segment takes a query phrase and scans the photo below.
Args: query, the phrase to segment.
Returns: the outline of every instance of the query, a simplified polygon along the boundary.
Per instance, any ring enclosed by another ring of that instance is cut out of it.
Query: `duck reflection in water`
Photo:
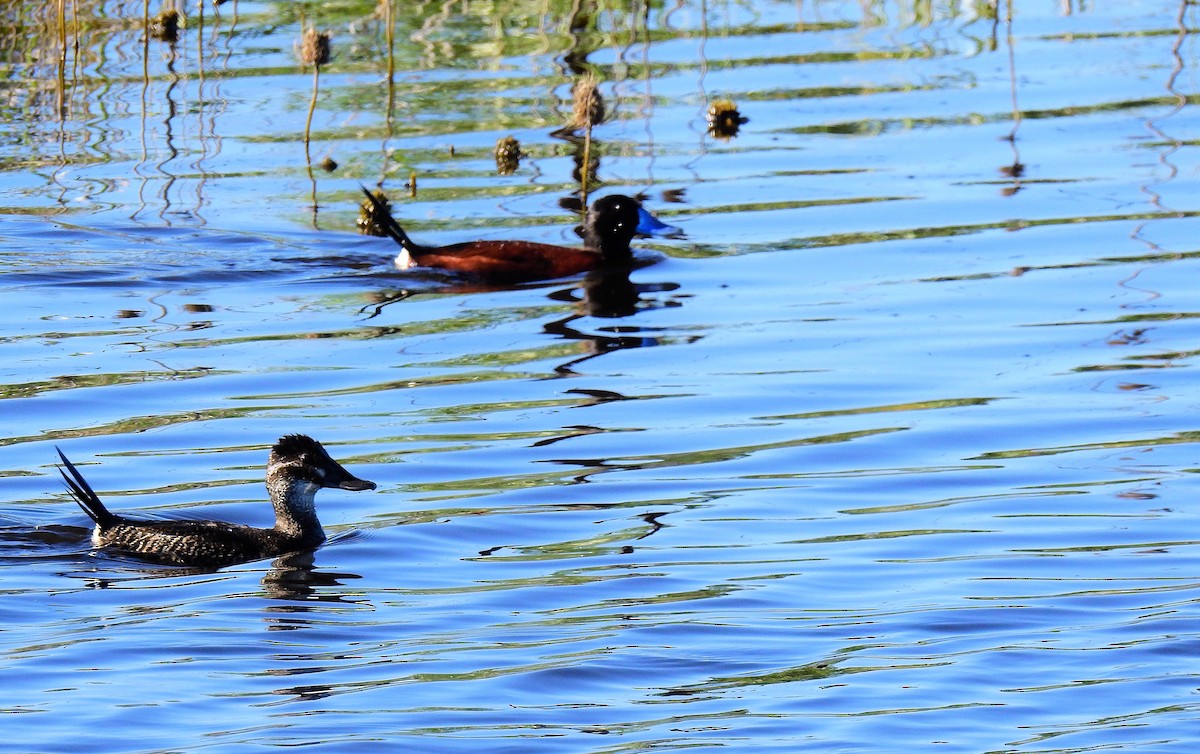
[[[325,610],[317,603],[371,604],[359,591],[346,587],[346,581],[363,578],[354,572],[325,570],[317,565],[315,550],[288,553],[273,559],[261,578],[262,596],[274,601],[264,607],[264,621],[270,631],[306,629],[320,623],[306,618],[302,614]],[[69,574],[85,579],[89,587],[99,589],[120,586],[132,581],[160,579],[181,579],[190,583],[205,577],[224,579],[223,572],[212,566],[179,566],[136,561],[124,558],[96,557],[89,572]]]
[[[587,317],[613,320],[626,318],[646,310],[682,306],[678,296],[663,301],[646,297],[642,294],[675,291],[680,285],[671,282],[655,283],[633,283],[625,270],[597,270],[587,274],[580,286],[556,291],[549,296],[554,300],[575,302],[577,311],[566,317],[547,323],[543,328],[546,333],[564,338],[588,342],[588,353],[556,367],[555,371],[560,374],[571,374],[575,366],[587,360],[618,350],[662,345],[664,339],[646,329],[628,325],[608,325],[595,332],[587,332],[577,327],[576,322]]]
[[[359,574],[343,571],[324,570],[317,567],[315,551],[310,550],[290,553],[274,559],[261,581],[266,596],[282,602],[265,609],[274,613],[305,613],[318,609],[314,603],[329,602],[357,604],[369,602],[358,593],[351,593],[345,586],[344,581],[362,578]],[[272,624],[271,630],[288,630],[307,627],[309,623],[301,618],[286,620],[281,618],[278,622]]]

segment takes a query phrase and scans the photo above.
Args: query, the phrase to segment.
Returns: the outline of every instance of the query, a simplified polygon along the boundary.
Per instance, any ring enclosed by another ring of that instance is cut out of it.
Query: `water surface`
[[[1196,505],[1197,206],[1195,8],[1182,3],[770,3],[588,6],[416,4],[396,14],[390,57],[386,22],[371,3],[190,5],[177,43],[146,37],[140,2],[72,4],[62,36],[52,9],[6,9],[0,111],[0,419],[0,654],[6,751],[239,751],[323,744],[330,750],[502,751],[1191,751],[1197,738],[1196,606],[1200,596]],[[602,285],[578,279],[481,290],[444,275],[396,272],[392,242],[356,233],[359,185],[383,185],[409,232],[430,244],[503,236],[573,244],[583,140],[563,133],[575,80],[597,73],[608,116],[592,130],[593,195],[635,193],[683,236],[638,241],[648,265]],[[331,540],[316,551],[207,572],[155,567],[91,550],[86,519],[63,490],[53,463],[61,446],[115,511],[271,524],[262,481],[268,446],[289,432],[310,433],[377,492],[322,492],[317,503]],[[333,31],[333,60],[321,70],[307,158],[303,137],[314,77],[294,57],[303,22]],[[705,111],[726,97],[749,119],[731,139],[709,134]],[[525,153],[515,173],[499,174],[492,148],[511,134]]]

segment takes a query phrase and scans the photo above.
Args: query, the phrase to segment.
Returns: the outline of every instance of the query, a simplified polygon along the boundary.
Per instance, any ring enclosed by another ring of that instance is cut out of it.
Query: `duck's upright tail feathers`
[[[370,201],[377,215],[376,220],[387,234],[391,238],[412,255],[423,253],[426,249],[411,240],[400,225],[391,214],[388,208],[381,199],[373,194],[365,186],[359,186]]]
[[[67,458],[56,445],[56,450],[66,468],[59,467],[60,472],[71,495],[87,515],[102,529],[109,527],[117,521],[117,517],[108,510],[79,471]]]

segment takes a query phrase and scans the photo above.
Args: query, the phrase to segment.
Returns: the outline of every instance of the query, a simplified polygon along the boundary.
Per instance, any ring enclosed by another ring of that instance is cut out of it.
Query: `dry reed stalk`
[[[590,174],[590,160],[592,127],[597,123],[602,122],[605,116],[604,102],[598,91],[599,80],[594,73],[589,71],[582,76],[573,87],[573,107],[571,120],[569,125],[573,130],[584,129],[584,144],[583,159],[580,173],[581,181],[581,201],[586,213]]]
[[[298,53],[302,65],[313,67],[313,82],[312,93],[306,119],[304,138],[306,160],[311,167],[310,144],[311,125],[315,110],[319,87],[319,76],[321,67],[329,62],[331,54],[330,34],[326,32],[319,32],[311,25],[304,33],[298,47]]]

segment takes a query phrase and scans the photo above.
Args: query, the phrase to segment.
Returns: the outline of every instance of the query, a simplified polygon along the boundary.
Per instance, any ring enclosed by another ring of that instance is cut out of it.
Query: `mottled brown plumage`
[[[271,450],[266,473],[267,487],[276,515],[275,527],[267,529],[211,520],[135,520],[110,512],[75,466],[56,448],[65,467],[59,469],[72,496],[94,523],[93,544],[156,563],[200,567],[215,567],[265,558],[316,547],[324,541],[325,535],[315,512],[314,499],[317,490],[326,487],[356,491],[374,489],[376,484],[355,477],[330,457],[321,444],[305,435],[286,435]]]

